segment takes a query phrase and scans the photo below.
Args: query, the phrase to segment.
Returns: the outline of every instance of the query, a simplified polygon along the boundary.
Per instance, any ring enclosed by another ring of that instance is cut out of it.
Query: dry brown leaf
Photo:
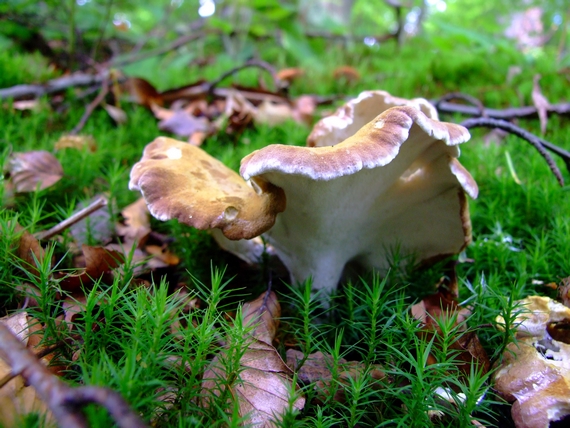
[[[159,260],[168,266],[174,266],[179,264],[180,260],[178,256],[168,250],[165,246],[152,245],[148,245],[144,247],[146,252],[154,257],[154,258]]]
[[[43,401],[39,399],[34,388],[30,386],[26,386],[25,382],[21,376],[16,376],[10,380],[0,388],[0,425],[7,427],[20,427],[24,416],[32,412],[42,415],[46,414],[46,422],[53,421],[51,414]],[[23,343],[28,344],[29,330],[29,324],[27,314],[23,311],[7,317],[0,318],[0,322],[6,325]],[[11,377],[11,368],[0,357],[0,382],[5,379]]]
[[[292,115],[293,113],[293,118],[296,122],[304,124],[308,126],[313,126],[314,114],[317,106],[317,102],[314,96],[308,95],[303,95],[295,100]]]
[[[411,312],[412,316],[423,324],[424,329],[421,335],[427,341],[431,340],[435,335],[435,347],[439,342],[439,337],[441,331],[438,325],[438,320],[456,318],[455,322],[455,326],[459,326],[457,340],[453,341],[449,347],[450,351],[454,353],[456,359],[460,361],[456,364],[464,374],[468,376],[470,371],[471,363],[476,362],[485,374],[490,368],[490,361],[475,332],[471,331],[466,332],[465,320],[469,317],[470,313],[469,309],[461,308],[458,304],[455,295],[442,287],[440,287],[439,291],[435,294],[428,296],[411,308]],[[436,359],[430,355],[429,364],[437,363]]]
[[[558,288],[558,294],[559,298],[566,307],[570,307],[570,277],[569,277],[561,279],[561,283]]]
[[[548,121],[548,111],[551,107],[550,103],[542,93],[540,87],[539,83],[541,76],[537,73],[533,78],[532,100],[535,107],[536,107],[539,118],[542,136],[545,134]]]
[[[14,153],[9,162],[8,170],[11,176],[11,179],[14,184],[16,192],[34,192],[38,186],[41,191],[53,185],[63,177],[63,170],[61,165],[57,159],[50,153],[46,151],[32,151],[23,153]]]
[[[65,276],[61,279],[60,284],[61,288],[66,291],[73,291],[78,289],[82,286],[88,286],[98,279],[104,274],[121,265],[125,260],[123,254],[113,250],[109,250],[102,247],[94,247],[86,245],[82,245],[82,251],[85,258],[85,267],[82,272]]]
[[[254,111],[253,117],[255,122],[269,125],[270,126],[275,126],[285,122],[293,117],[293,109],[287,104],[277,104],[267,100],[264,100]]]
[[[353,67],[344,65],[346,66],[341,66],[336,68],[333,72],[333,77],[336,79],[345,78],[349,82],[353,83],[361,79],[360,73]]]
[[[280,80],[285,81],[290,83],[303,75],[304,75],[304,70],[299,68],[286,68],[281,70],[276,73],[276,77]]]
[[[301,383],[306,385],[313,384],[316,392],[317,401],[323,402],[334,393],[333,400],[341,402],[346,402],[346,396],[344,387],[350,384],[350,378],[354,379],[360,376],[365,375],[371,377],[370,382],[374,388],[382,388],[389,380],[380,365],[375,365],[368,371],[363,363],[355,361],[348,361],[343,358],[336,360],[329,354],[318,352],[309,355],[301,367],[299,367],[300,362],[304,360],[304,354],[300,351],[290,349],[286,352],[288,366],[297,372],[298,378]],[[332,373],[333,367],[338,374],[337,381],[333,381],[333,375]]]
[[[122,109],[113,105],[108,104],[104,103],[103,107],[107,112],[112,119],[118,124],[125,124],[127,121],[127,116],[126,112]]]
[[[174,112],[172,116],[159,122],[159,129],[165,131],[170,132],[182,137],[188,137],[197,132],[210,132],[210,121],[205,117],[197,117],[184,110],[178,110]]]
[[[97,149],[97,145],[95,140],[92,136],[88,135],[62,135],[55,144],[54,147],[55,150],[59,150],[69,148],[80,150],[86,149],[94,153]]]
[[[150,108],[153,104],[162,105],[163,101],[161,96],[151,83],[141,78],[129,78],[122,85],[123,89],[129,94],[132,101],[136,103]]]
[[[151,231],[150,222],[150,215],[145,200],[141,196],[138,200],[124,208],[121,213],[124,218],[124,225],[120,224],[116,224],[116,230],[118,235],[123,237],[127,242],[138,241],[138,242],[143,241]]]
[[[280,415],[289,410],[292,390],[296,390],[296,386],[292,384],[292,371],[283,361],[277,351],[271,344],[277,325],[275,318],[280,314],[280,308],[275,293],[265,293],[257,299],[244,305],[242,313],[244,324],[258,323],[252,333],[252,337],[247,337],[243,339],[247,349],[240,360],[240,370],[238,378],[230,387],[233,396],[238,400],[241,418],[247,416],[244,424],[259,427],[275,427]],[[227,372],[223,362],[225,356],[215,356],[204,374],[204,380],[202,386],[206,396],[204,403],[207,407],[210,403],[207,392],[219,396],[225,389],[227,381]],[[304,407],[305,399],[298,395],[292,404],[293,410],[300,410]]]
[[[75,241],[78,247],[84,244],[95,242],[105,244],[111,241],[113,234],[113,229],[110,217],[109,210],[104,207],[102,207],[83,219],[72,225],[69,230]],[[103,196],[97,195],[89,200],[78,204],[73,214],[94,203]]]
[[[39,277],[39,272],[36,264],[37,262],[41,263],[44,258],[44,251],[39,242],[33,235],[26,230],[24,230],[19,240],[17,251],[17,256],[24,262],[22,267],[35,277]],[[17,226],[15,230],[21,230],[21,226]]]

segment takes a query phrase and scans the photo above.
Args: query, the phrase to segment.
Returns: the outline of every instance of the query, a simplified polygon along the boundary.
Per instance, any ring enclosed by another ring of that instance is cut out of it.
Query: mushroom
[[[425,99],[421,98],[415,98],[410,100],[392,96],[388,92],[380,90],[373,91],[364,91],[356,98],[348,102],[339,108],[335,113],[320,120],[314,127],[311,133],[307,139],[307,145],[312,147],[336,145],[351,136],[363,126],[375,118],[375,117],[389,108],[399,106],[410,106],[419,110],[429,118],[435,120],[439,120],[437,111],[431,103]]]
[[[530,296],[518,303],[526,310],[517,316],[514,322],[517,327],[516,335],[517,341],[508,345],[504,355],[504,360],[495,375],[495,388],[509,403],[514,401],[511,412],[517,428],[548,428],[551,421],[557,421],[570,414],[570,345],[552,338],[548,331],[552,324],[570,319],[570,309],[550,298],[538,296]],[[500,316],[498,320],[499,325],[505,322]]]
[[[365,268],[388,268],[390,255],[396,248],[404,255],[414,255],[418,261],[428,261],[460,252],[471,240],[471,228],[465,192],[475,199],[478,191],[475,181],[458,161],[459,150],[457,145],[470,139],[468,131],[461,126],[437,121],[426,116],[418,106],[391,107],[373,119],[343,141],[326,147],[300,147],[270,145],[247,156],[242,160],[240,172],[251,187],[226,167],[197,148],[162,137],[149,145],[131,173],[130,188],[142,191],[152,214],[161,219],[174,218],[198,228],[219,228],[225,237],[231,239],[251,238],[261,232],[290,272],[292,281],[300,281],[312,277],[314,290],[332,291],[339,281],[347,263],[355,262]]]

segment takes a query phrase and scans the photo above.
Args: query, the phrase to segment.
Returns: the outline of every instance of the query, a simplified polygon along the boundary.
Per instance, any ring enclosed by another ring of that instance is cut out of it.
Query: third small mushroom
[[[300,147],[272,144],[250,154],[242,160],[239,175],[199,148],[170,138],[159,137],[145,148],[142,159],[132,168],[129,188],[142,192],[152,215],[162,220],[173,218],[199,229],[220,229],[215,235],[217,240],[247,240],[263,235],[290,272],[292,283],[312,278],[314,290],[335,290],[347,264],[356,264],[365,269],[384,269],[389,267],[394,250],[416,262],[428,262],[460,252],[471,241],[471,228],[466,194],[475,199],[479,191],[470,173],[458,162],[459,146],[470,138],[469,132],[459,125],[439,121],[435,109],[425,100],[396,98],[383,91],[366,91],[317,123],[308,139],[308,147]],[[236,250],[250,248],[249,241],[238,241],[237,245],[225,245]]]

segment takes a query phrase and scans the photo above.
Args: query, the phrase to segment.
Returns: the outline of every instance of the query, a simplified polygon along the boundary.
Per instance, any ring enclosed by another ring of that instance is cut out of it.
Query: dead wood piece
[[[80,408],[87,403],[93,403],[101,405],[106,408],[119,427],[129,427],[140,428],[148,426],[132,411],[120,395],[113,391],[98,387],[85,387],[71,388],[51,373],[17,337],[12,333],[8,327],[0,323],[0,356],[12,367],[12,372],[21,375],[35,390],[51,411],[60,426],[71,428],[84,428],[88,427],[87,421]]]
[[[543,157],[554,175],[561,186],[564,186],[564,180],[558,167],[550,155],[546,150],[547,149],[560,156],[564,161],[568,170],[570,171],[570,153],[553,144],[541,139],[535,135],[507,121],[482,117],[484,118],[472,118],[464,121],[460,124],[468,129],[478,127],[497,128],[506,131],[519,137],[527,141],[534,146]]]
[[[535,106],[526,106],[521,107],[502,109],[496,109],[484,108],[483,112],[486,117],[505,120],[516,118],[530,117],[534,117],[539,114]],[[449,113],[447,114],[457,113],[470,116],[481,116],[480,108],[472,106],[453,103],[445,101],[438,103],[439,100],[429,100],[432,104],[437,105],[437,109],[439,113]],[[551,114],[566,115],[570,115],[570,103],[552,104],[548,113]]]
[[[434,104],[435,108],[439,110],[441,104],[444,102],[456,99],[462,100],[468,102],[479,109],[478,115],[482,117],[486,117],[485,108],[482,102],[478,99],[468,94],[457,92],[453,92],[440,97]]]
[[[95,75],[83,73],[78,73],[51,80],[44,84],[26,85],[19,85],[4,89],[0,89],[0,100],[11,98],[15,100],[30,98],[36,98],[48,94],[59,92],[72,87],[98,85],[108,78],[108,70],[99,74]]]

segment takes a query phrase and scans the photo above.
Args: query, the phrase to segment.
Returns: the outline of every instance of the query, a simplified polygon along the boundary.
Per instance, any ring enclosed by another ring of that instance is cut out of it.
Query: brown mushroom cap
[[[285,210],[285,196],[282,190],[260,178],[252,180],[252,186],[248,185],[239,175],[199,148],[170,138],[159,137],[146,147],[142,159],[132,168],[129,186],[130,190],[140,190],[146,200],[152,215],[161,220],[176,218],[181,222],[200,229],[220,228],[225,236],[231,239],[248,239],[257,236],[272,227],[276,214]]]
[[[342,106],[332,115],[324,118],[317,122],[307,140],[307,146],[314,147],[335,145],[355,134],[360,128],[372,120],[381,113],[392,107],[401,106],[408,106],[413,107],[425,114],[429,119],[438,120],[438,116],[437,111],[432,104],[422,98],[406,99],[392,96],[388,92],[380,90],[362,92],[358,97],[348,102]]]
[[[456,145],[469,140],[469,132],[462,126],[431,120],[413,106],[391,108],[378,116],[344,141],[336,145],[312,148],[271,145],[246,156],[242,161],[240,172],[245,179],[262,179],[283,189],[287,197],[287,209],[277,217],[276,223],[265,235],[291,273],[293,280],[303,280],[312,275],[314,288],[334,289],[348,261],[355,261],[367,268],[385,268],[389,266],[390,252],[398,248],[402,254],[414,254],[421,261],[460,252],[471,240],[471,228],[464,190],[473,197],[477,196],[477,184],[455,158],[460,154]]]

